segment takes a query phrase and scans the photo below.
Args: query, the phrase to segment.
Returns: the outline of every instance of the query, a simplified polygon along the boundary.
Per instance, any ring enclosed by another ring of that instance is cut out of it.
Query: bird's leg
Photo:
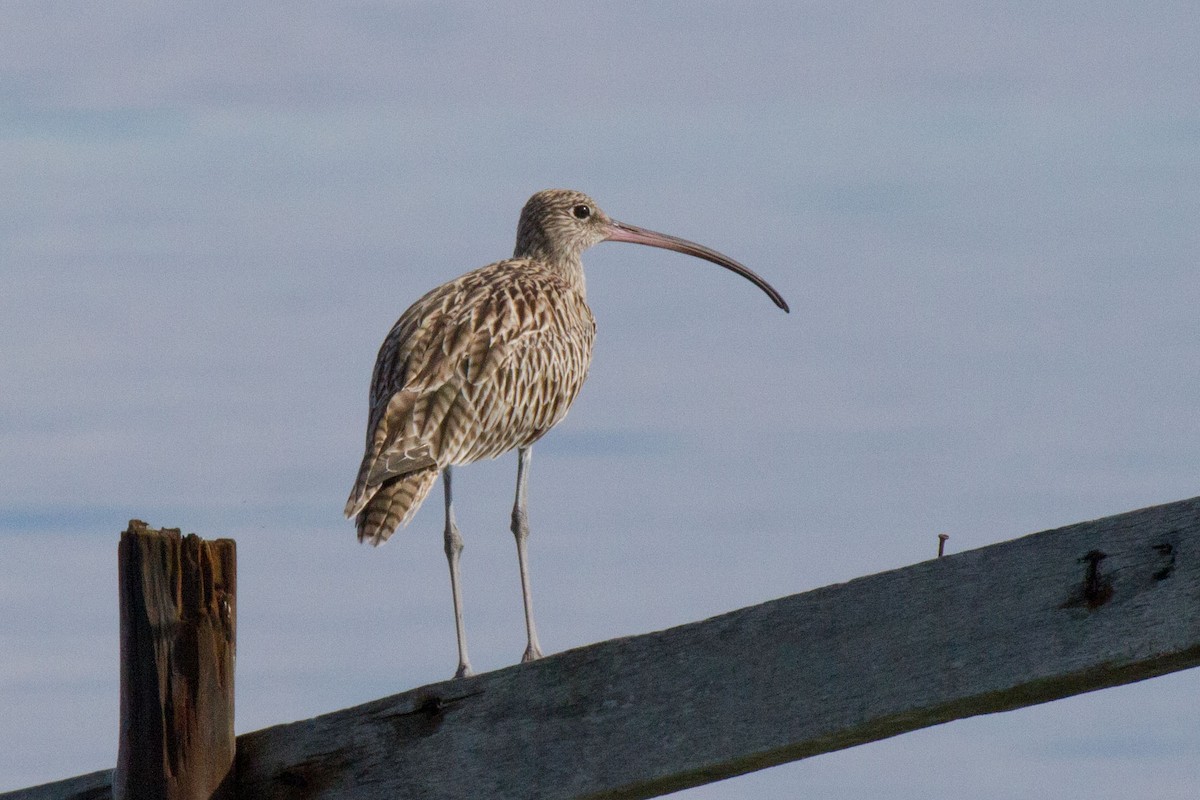
[[[538,641],[533,615],[527,553],[527,541],[529,534],[529,528],[527,508],[527,487],[528,467],[531,456],[531,447],[518,449],[518,470],[516,496],[512,516],[511,528],[516,540],[528,638],[528,643],[522,661],[527,662],[540,658],[542,654]]]
[[[468,659],[460,586],[459,559],[463,546],[463,541],[455,520],[452,503],[452,482],[451,469],[448,465],[442,472],[445,495],[445,552],[449,563],[454,609],[459,661],[455,677],[464,677],[473,674]]]

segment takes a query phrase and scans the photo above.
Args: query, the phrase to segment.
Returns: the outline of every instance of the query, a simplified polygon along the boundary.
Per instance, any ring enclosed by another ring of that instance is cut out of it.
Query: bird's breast
[[[515,448],[529,446],[564,418],[585,382],[590,365],[595,329],[594,321],[588,311],[532,331],[513,341],[505,358],[488,381],[475,385],[464,386],[464,393],[477,412],[479,420],[478,435],[454,463],[462,463],[496,456]]]

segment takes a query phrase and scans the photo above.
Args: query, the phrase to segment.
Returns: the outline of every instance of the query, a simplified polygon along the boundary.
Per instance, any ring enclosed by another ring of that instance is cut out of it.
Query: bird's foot
[[[457,679],[471,676],[474,674],[469,662],[462,661],[459,665],[454,677]]]
[[[522,663],[526,663],[534,661],[543,657],[542,653],[539,646],[535,644],[530,644],[526,649],[522,658]]]

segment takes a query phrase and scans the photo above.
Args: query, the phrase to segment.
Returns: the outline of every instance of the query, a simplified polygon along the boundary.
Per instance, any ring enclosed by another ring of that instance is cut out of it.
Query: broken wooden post
[[[118,545],[120,618],[120,724],[117,767],[113,775],[113,800],[228,800],[234,796],[234,676],[236,613],[236,548],[233,539],[205,541],[193,534],[182,537],[178,529],[153,530],[141,521],[131,520]]]

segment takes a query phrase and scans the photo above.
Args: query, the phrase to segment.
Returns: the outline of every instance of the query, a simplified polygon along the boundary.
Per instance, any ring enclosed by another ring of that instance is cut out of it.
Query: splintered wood
[[[233,797],[234,727],[234,674],[236,618],[236,549],[233,539],[204,541],[193,533],[183,537],[177,529],[154,530],[134,519],[119,543],[120,629],[121,633],[120,730],[117,766],[112,783],[115,800],[220,800]]]

